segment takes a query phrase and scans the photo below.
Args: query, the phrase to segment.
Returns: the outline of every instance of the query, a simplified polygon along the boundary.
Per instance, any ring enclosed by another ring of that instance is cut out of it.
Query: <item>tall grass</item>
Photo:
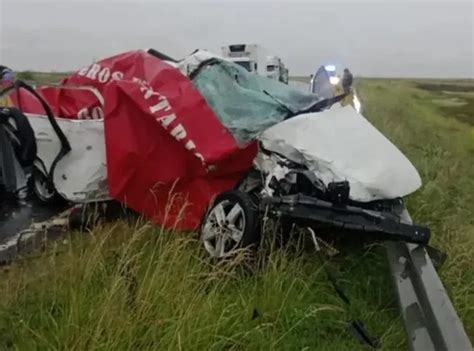
[[[345,306],[335,293],[315,255],[300,243],[283,249],[275,247],[270,240],[263,245],[255,260],[247,260],[245,251],[223,263],[207,259],[194,235],[166,231],[142,222],[132,223],[120,221],[81,234],[73,232],[65,241],[52,243],[46,251],[35,257],[28,257],[0,271],[0,349],[37,350],[330,350],[365,350],[347,331],[347,321],[355,317],[364,321],[369,331],[380,339],[384,351],[406,349],[405,336],[400,322],[383,249],[380,245],[340,247],[344,254],[326,264],[339,270],[339,282],[351,299],[351,306]],[[359,88],[366,116],[412,160],[423,178],[424,187],[408,199],[409,209],[416,222],[429,224],[433,232],[433,243],[451,255],[440,272],[469,334],[474,336],[474,275],[472,253],[474,246],[473,200],[474,174],[472,159],[474,132],[458,121],[447,119],[429,102],[428,93],[415,89],[408,81],[365,80]]]
[[[474,215],[474,130],[472,123],[466,124],[453,118],[449,113],[432,103],[433,93],[416,88],[416,82],[397,80],[367,80],[360,87],[366,112],[372,123],[398,146],[414,164],[423,179],[423,187],[414,194],[408,197],[408,205],[410,212],[416,221],[430,226],[432,233],[431,244],[447,252],[449,258],[440,273],[443,281],[466,328],[469,335],[474,338]],[[472,110],[466,110],[466,114],[474,121],[474,114]],[[471,80],[468,88],[472,89],[473,84]]]
[[[273,250],[259,255],[261,261],[250,264],[245,250],[229,261],[214,262],[205,258],[195,238],[183,234],[166,232],[145,224],[133,225],[121,221],[54,245],[38,258],[23,261],[4,272],[1,285],[2,297],[0,305],[0,348],[6,348],[10,345],[21,350],[39,349],[52,350],[88,350],[93,349],[122,350],[162,349],[203,350],[263,350],[322,345],[335,350],[342,346],[352,349],[361,347],[346,334],[344,321],[348,319],[347,313],[327,282],[323,272],[312,256],[297,250]]]

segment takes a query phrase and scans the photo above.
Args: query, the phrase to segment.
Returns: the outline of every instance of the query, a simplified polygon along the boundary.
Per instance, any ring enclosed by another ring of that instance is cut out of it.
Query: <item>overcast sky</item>
[[[328,1],[232,1],[206,2],[198,0],[178,1],[97,0],[93,1],[65,0],[0,0],[0,63],[18,70],[28,69],[50,71],[74,70],[98,59],[128,50],[153,47],[179,59],[199,47],[220,53],[221,45],[236,43],[259,43],[270,52],[281,56],[286,62],[291,75],[308,75],[323,63],[334,63],[351,68],[356,75],[368,76],[417,77],[474,77],[474,1],[410,1],[404,0]]]

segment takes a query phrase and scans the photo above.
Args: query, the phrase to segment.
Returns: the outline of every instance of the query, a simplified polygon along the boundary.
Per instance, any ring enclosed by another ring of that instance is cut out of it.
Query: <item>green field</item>
[[[354,317],[363,320],[369,331],[380,339],[383,350],[405,350],[407,346],[382,245],[337,244],[342,253],[327,264],[338,273],[339,281],[353,302],[350,309],[337,297],[315,255],[296,244],[283,249],[272,248],[271,243],[265,242],[256,262],[245,264],[242,255],[229,262],[214,263],[204,258],[195,235],[165,232],[149,224],[120,222],[97,228],[88,234],[70,234],[67,240],[51,243],[45,252],[21,260],[12,266],[0,268],[0,349],[39,350],[296,350],[366,350],[347,330],[347,321]],[[407,199],[408,206],[414,221],[431,226],[433,234],[431,244],[450,255],[439,273],[472,340],[474,333],[474,81],[370,79],[356,79],[356,87],[364,108],[363,114],[408,156],[423,178],[423,187]],[[265,231],[271,237],[271,229]]]
[[[70,75],[70,73],[57,72],[53,73],[34,72],[28,71],[18,72],[18,76],[17,78],[22,80],[26,82],[34,82],[40,84],[46,84],[57,83],[64,78]]]

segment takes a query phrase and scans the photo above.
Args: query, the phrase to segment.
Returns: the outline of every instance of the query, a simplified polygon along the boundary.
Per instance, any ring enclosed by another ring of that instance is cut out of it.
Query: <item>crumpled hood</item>
[[[185,76],[189,76],[190,73],[194,70],[203,62],[210,59],[215,58],[221,60],[225,60],[225,58],[206,50],[199,49],[194,52],[178,62],[179,63],[175,64],[176,68],[180,70]]]
[[[365,202],[382,199],[391,199],[407,195],[417,190],[421,185],[421,179],[416,169],[397,147],[392,143],[361,115],[350,106],[344,107],[337,104],[330,109],[316,113],[303,114],[280,123],[266,130],[260,137],[264,148],[277,153],[297,163],[305,165],[319,178],[327,185],[332,182],[348,180],[350,186],[350,196],[352,200]]]

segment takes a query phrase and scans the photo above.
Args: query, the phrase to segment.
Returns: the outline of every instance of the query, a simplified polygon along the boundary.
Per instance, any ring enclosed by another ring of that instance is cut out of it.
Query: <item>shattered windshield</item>
[[[259,75],[250,73],[238,65],[228,61],[215,60],[211,63],[203,66],[193,78],[193,82],[221,121],[233,135],[239,143],[246,143],[256,138],[258,134],[270,127],[282,121],[290,115],[307,108],[321,100],[319,96]]]

